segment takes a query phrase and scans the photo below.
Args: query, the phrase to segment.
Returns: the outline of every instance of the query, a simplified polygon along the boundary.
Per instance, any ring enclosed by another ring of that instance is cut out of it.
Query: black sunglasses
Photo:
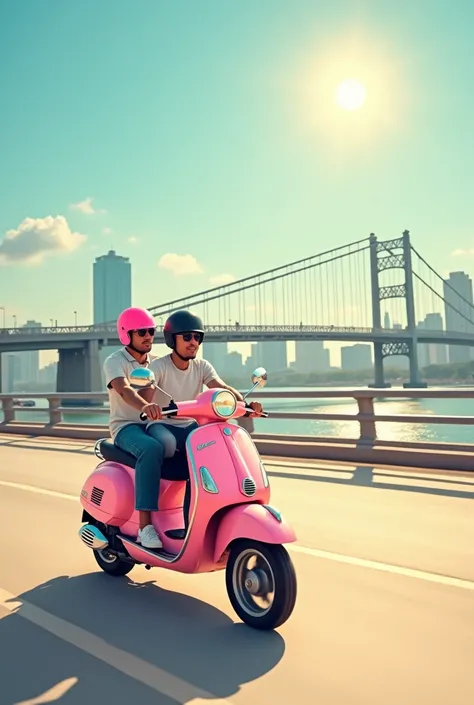
[[[137,329],[135,332],[141,337],[145,337],[148,332],[148,335],[153,336],[155,335],[156,329],[152,327],[150,328],[145,328]]]
[[[181,334],[185,342],[190,342],[193,338],[195,342],[201,343],[203,338],[203,334],[201,333],[194,333],[188,332],[190,333],[185,333]]]

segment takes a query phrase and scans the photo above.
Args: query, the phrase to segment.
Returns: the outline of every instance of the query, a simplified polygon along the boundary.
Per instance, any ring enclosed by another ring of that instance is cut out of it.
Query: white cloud
[[[76,210],[82,213],[87,215],[91,215],[101,213],[105,213],[106,211],[102,209],[95,209],[92,205],[92,197],[89,197],[81,201],[70,205],[71,209]]]
[[[127,239],[128,244],[129,243],[132,244],[136,244],[138,242],[138,238],[136,236],[132,236]]]
[[[16,263],[31,264],[40,264],[46,256],[62,253],[68,253],[74,251],[87,239],[85,235],[76,232],[72,232],[67,221],[64,216],[48,216],[44,218],[27,218],[14,230],[7,231],[4,238],[0,243],[0,264]]]
[[[109,227],[104,227],[102,231],[104,235],[108,235],[112,233],[113,232],[111,228]]]
[[[473,256],[474,254],[474,248],[470,248],[472,249],[456,249],[450,253],[452,257],[465,256]]]
[[[159,259],[158,266],[161,268],[169,271],[176,276],[180,276],[201,273],[203,270],[201,266],[194,256],[189,254],[183,255],[179,255],[175,253],[166,253]]]
[[[232,282],[236,280],[235,276],[231,274],[227,273],[222,273],[224,274],[217,275],[210,277],[210,283],[215,286],[219,286],[227,284]]]

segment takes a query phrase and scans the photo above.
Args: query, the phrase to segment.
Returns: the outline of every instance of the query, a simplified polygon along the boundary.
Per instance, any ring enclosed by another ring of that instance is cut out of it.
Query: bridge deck
[[[269,460],[274,502],[297,528],[298,544],[291,550],[299,579],[298,603],[291,620],[275,634],[256,634],[238,623],[226,597],[222,574],[187,576],[135,567],[129,579],[111,581],[97,571],[93,559],[77,537],[80,514],[77,496],[83,480],[95,463],[91,442],[27,437],[0,436],[0,531],[2,536],[0,594],[0,648],[2,655],[2,703],[38,702],[37,697],[64,698],[73,705],[106,699],[121,705],[135,700],[159,705],[267,703],[312,705],[315,701],[337,705],[397,705],[401,702],[420,705],[470,705],[474,700],[472,667],[474,604],[474,476],[329,464]]]

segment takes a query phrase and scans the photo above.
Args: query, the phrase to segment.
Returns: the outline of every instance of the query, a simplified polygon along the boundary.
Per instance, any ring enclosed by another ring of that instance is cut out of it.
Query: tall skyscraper
[[[448,355],[447,346],[442,344],[428,344],[429,354],[429,364],[446,364]],[[443,331],[443,320],[441,314],[437,313],[428,313],[425,318],[425,326],[427,330],[436,330]]]
[[[430,364],[430,356],[429,345],[425,343],[418,343],[417,347],[418,355],[418,365],[420,369],[424,368]],[[427,327],[426,318],[422,321],[418,322],[417,327],[418,329],[423,330]]]
[[[18,354],[12,353],[14,354],[8,354],[3,356],[6,362],[5,379],[5,393],[10,393],[14,392],[16,382],[20,376],[20,360]]]
[[[131,288],[131,264],[128,258],[117,255],[113,249],[106,254],[96,258],[93,267],[93,320],[94,324],[106,323],[117,319],[122,310],[131,306],[132,295]],[[112,346],[108,346],[101,349],[99,355],[101,366],[102,381],[105,382],[103,370],[103,364],[105,360],[116,348]]]
[[[461,271],[449,273],[449,278],[444,282],[443,293],[446,302],[445,307],[445,312],[446,330],[470,333],[474,333],[473,316],[473,296],[472,281],[466,273]],[[471,348],[459,345],[449,345],[449,363],[465,362],[469,361],[471,357]]]
[[[264,366],[269,373],[285,371],[288,367],[287,356],[287,350],[286,341],[263,341],[252,345],[251,363],[254,367],[259,366]]]
[[[131,264],[128,258],[117,255],[113,249],[106,254],[96,258],[93,267],[93,323],[98,324],[115,320],[122,310],[131,306]]]
[[[324,347],[324,341],[295,341],[295,359],[294,370],[300,373],[323,373],[329,371],[330,367],[330,357],[329,350]]]
[[[341,369],[346,370],[363,371],[371,369],[373,365],[372,358],[372,350],[370,345],[358,343],[353,345],[341,347]]]
[[[223,369],[224,371],[225,362],[228,352],[228,347],[227,343],[204,342],[202,349],[202,356],[212,364],[218,373],[224,374]]]
[[[37,383],[39,375],[39,351],[25,351],[16,353],[19,359],[19,369],[20,381],[24,382]],[[42,328],[42,323],[32,320],[28,320],[23,327],[26,328]]]

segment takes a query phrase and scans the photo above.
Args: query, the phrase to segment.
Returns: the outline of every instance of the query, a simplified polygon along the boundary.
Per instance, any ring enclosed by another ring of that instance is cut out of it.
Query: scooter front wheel
[[[109,575],[118,577],[127,575],[133,568],[135,564],[124,560],[120,558],[114,553],[107,551],[107,549],[99,550],[93,550],[96,561],[102,570]]]
[[[281,545],[264,543],[245,539],[241,539],[232,545],[226,568],[226,588],[232,606],[242,621],[254,628],[262,630],[271,630],[280,626],[290,617],[295,605],[297,593],[297,580],[293,563],[286,549]]]

